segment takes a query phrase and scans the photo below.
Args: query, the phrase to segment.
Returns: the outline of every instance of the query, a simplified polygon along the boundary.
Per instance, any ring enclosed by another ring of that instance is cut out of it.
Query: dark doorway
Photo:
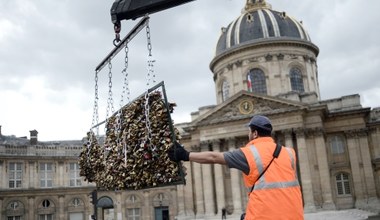
[[[155,220],[169,220],[169,211],[167,206],[162,206],[164,207],[156,207],[155,210]]]

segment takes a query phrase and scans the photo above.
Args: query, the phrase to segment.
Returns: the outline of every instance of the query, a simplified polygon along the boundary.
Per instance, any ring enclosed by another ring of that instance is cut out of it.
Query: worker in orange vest
[[[271,136],[272,128],[272,124],[268,118],[260,115],[256,115],[249,121],[249,141],[246,146],[232,151],[224,152],[207,151],[201,152],[189,152],[185,150],[183,146],[178,143],[168,151],[169,158],[174,161],[190,161],[199,163],[228,165],[229,168],[235,168],[243,171],[243,178],[246,185],[249,189],[249,198],[244,219],[247,220],[263,220],[267,219],[274,220],[300,220],[304,219],[303,212],[302,197],[298,180],[296,168],[296,156],[293,149],[277,145]]]

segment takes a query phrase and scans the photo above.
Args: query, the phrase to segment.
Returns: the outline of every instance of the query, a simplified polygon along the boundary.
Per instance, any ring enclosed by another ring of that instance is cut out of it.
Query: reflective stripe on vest
[[[293,155],[292,150],[290,148],[286,148],[285,146],[285,150],[286,149],[288,153],[290,158],[291,158],[291,162],[293,170],[295,171],[295,175],[296,175],[295,177],[298,181],[298,178],[296,168],[295,159]]]
[[[261,177],[257,182],[253,190],[269,189],[284,188],[299,186],[299,183],[296,175],[295,178],[293,181],[276,182],[266,183],[265,178],[265,174],[261,176]],[[261,157],[257,149],[254,145],[250,145],[250,149],[254,157],[254,158],[259,175],[260,174],[264,171],[264,166],[262,162]],[[296,174],[295,165],[295,160],[291,151],[291,149],[285,148],[289,154],[289,155],[291,159],[291,163],[292,167]],[[249,188],[253,186],[248,187]]]

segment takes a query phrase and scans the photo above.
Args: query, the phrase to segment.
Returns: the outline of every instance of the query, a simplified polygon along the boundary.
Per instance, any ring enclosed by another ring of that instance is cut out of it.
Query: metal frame
[[[115,47],[99,64],[96,68],[95,71],[98,72],[102,70],[109,60],[113,59],[127,43],[131,40],[148,24],[149,20],[149,16],[145,16],[137,23],[125,37],[121,40],[119,44],[115,46]]]
[[[169,125],[171,133],[171,138],[173,143],[177,142],[176,141],[176,138],[173,124],[172,123],[172,118],[171,118],[169,106],[165,88],[164,81],[162,81],[157,84],[147,90],[147,91],[140,95],[132,101],[123,106],[122,108],[129,105],[136,100],[143,97],[148,93],[148,94],[156,90],[161,87],[162,88],[162,92],[163,98],[168,115]],[[181,161],[177,163],[179,169],[178,172],[179,170],[178,176],[181,178],[178,181],[150,187],[144,187],[140,189],[142,189],[153,188],[172,185],[186,184],[185,174],[182,168],[182,166]],[[90,128],[92,129],[103,124],[107,122],[107,119]],[[114,112],[114,114],[109,117],[111,117],[115,116],[119,111],[120,109]]]

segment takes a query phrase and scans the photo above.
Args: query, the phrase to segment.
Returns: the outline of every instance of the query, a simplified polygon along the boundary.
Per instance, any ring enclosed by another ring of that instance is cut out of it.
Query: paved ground
[[[355,209],[348,209],[350,210],[332,211],[322,211],[314,213],[309,213],[305,214],[305,220],[363,220],[367,219],[372,216],[376,215],[376,213],[373,213],[361,210]],[[378,218],[374,218],[374,220],[376,219]]]

